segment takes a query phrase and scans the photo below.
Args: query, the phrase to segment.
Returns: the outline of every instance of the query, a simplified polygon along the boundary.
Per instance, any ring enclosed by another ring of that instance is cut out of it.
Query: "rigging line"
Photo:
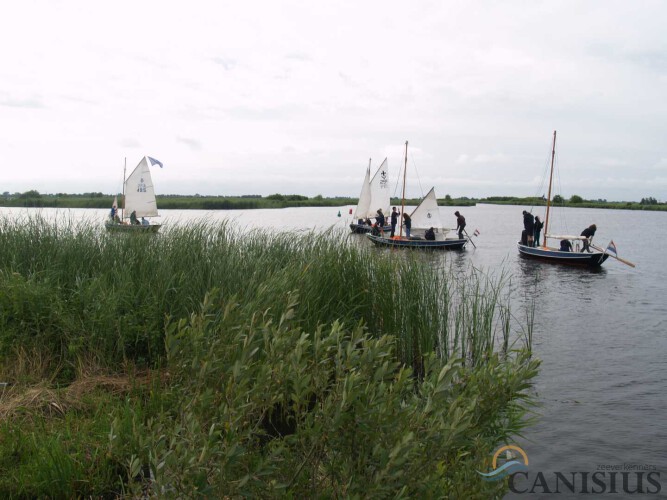
[[[399,167],[397,178],[396,176],[396,180],[394,192],[391,198],[399,198],[401,197],[397,196],[397,192],[400,186],[401,176],[400,171],[401,173],[401,169]]]
[[[558,206],[558,212],[559,216],[558,219],[559,225],[562,229],[561,232],[568,234],[570,233],[565,215],[564,205],[565,203],[565,199],[562,194],[562,187],[560,174],[559,161],[559,154],[560,153],[556,152],[555,157],[555,165],[556,181],[558,188],[557,190],[561,200]]]
[[[416,175],[421,194],[421,197],[423,200],[424,196],[424,191],[422,187],[421,181],[419,176],[412,152],[410,152],[410,158],[412,161],[413,165]]]
[[[537,198],[545,199],[545,190],[548,186],[549,172],[550,172],[551,152],[552,146],[550,140],[549,144],[548,153],[544,161],[542,175],[540,183],[538,187],[538,191],[534,193],[534,197]],[[531,212],[533,211],[532,209],[535,208],[535,205],[531,205]]]

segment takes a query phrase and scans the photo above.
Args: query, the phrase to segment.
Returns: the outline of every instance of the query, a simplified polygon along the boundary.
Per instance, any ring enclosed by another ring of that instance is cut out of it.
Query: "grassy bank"
[[[143,490],[162,495],[344,496],[363,495],[501,495],[505,484],[481,482],[475,471],[484,469],[494,448],[512,438],[524,426],[530,381],[539,364],[529,356],[529,338],[515,321],[502,291],[502,276],[495,280],[473,270],[462,276],[425,266],[419,254],[361,251],[343,235],[242,234],[229,225],[195,224],[152,237],[99,233],[96,227],[71,222],[57,227],[37,218],[19,221],[0,219],[0,382],[9,383],[0,393],[0,493],[16,496],[138,495]]]
[[[620,201],[592,200],[586,200],[577,196],[573,196],[574,200],[559,199],[554,202],[551,206],[578,208],[596,208],[601,209],[661,211],[667,211],[667,203],[658,203],[653,198],[651,202]],[[538,206],[546,206],[546,199],[531,197],[526,198],[508,197],[490,197],[477,200],[478,203],[488,204],[509,205]]]

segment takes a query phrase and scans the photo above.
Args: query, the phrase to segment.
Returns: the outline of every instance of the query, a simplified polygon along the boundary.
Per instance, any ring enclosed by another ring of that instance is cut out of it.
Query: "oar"
[[[476,246],[469,235],[468,236],[467,230],[466,232],[464,228],[463,231],[466,235],[468,238],[468,239],[475,249],[476,249]]]
[[[612,254],[607,252],[601,248],[596,246],[592,244],[589,244],[589,246],[601,252],[606,254],[627,265],[634,268],[635,264],[631,262],[624,259],[618,257]]]

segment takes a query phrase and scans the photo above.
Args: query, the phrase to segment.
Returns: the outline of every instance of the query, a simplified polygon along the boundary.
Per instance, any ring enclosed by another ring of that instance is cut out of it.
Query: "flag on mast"
[[[150,161],[151,165],[159,165],[160,168],[163,168],[163,163],[151,157],[148,157],[148,158]]]
[[[616,257],[617,255],[617,249],[615,244],[612,239],[606,249],[608,253],[613,253]]]

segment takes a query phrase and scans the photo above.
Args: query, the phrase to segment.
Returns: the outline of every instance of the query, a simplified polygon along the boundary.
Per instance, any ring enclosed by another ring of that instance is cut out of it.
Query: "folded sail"
[[[148,158],[144,157],[131,174],[127,178],[125,182],[125,195],[124,218],[129,218],[134,211],[137,217],[144,217],[157,216],[158,214],[155,193],[150,171]]]

